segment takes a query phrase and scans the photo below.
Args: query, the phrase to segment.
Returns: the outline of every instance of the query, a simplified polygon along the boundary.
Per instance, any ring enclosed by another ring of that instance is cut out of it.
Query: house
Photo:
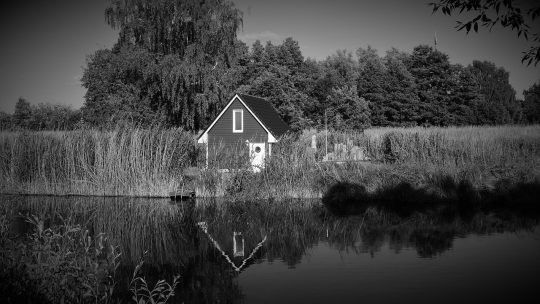
[[[264,167],[265,158],[271,155],[272,151],[272,146],[278,142],[278,138],[289,130],[288,125],[283,121],[274,107],[265,99],[245,94],[235,94],[233,97],[219,114],[198,138],[198,143],[206,144],[206,159],[207,167],[211,160],[219,159],[218,154],[225,149],[238,151],[234,153],[246,153],[249,157],[253,170],[257,172]]]

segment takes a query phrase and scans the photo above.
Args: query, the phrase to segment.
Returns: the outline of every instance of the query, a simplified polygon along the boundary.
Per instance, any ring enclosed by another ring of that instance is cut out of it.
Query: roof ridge
[[[261,97],[248,94],[242,93],[236,93],[240,95],[245,95],[259,99],[266,101],[274,111],[278,114],[277,117],[286,125],[288,125],[282,118],[280,114],[279,116],[279,112],[276,107],[272,104],[270,100]]]
[[[199,140],[212,129],[212,128],[234,101],[236,97],[264,129],[272,136],[280,136],[290,129],[287,123],[282,118],[275,106],[269,100],[265,98],[243,93],[236,93],[233,97],[221,111],[218,115],[197,139]]]

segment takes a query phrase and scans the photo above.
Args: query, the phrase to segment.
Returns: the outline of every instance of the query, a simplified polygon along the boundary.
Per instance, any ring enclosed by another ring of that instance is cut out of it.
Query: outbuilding
[[[253,169],[257,173],[264,165],[266,157],[271,155],[272,151],[272,146],[278,142],[279,137],[289,130],[288,125],[283,121],[274,107],[265,99],[245,94],[237,94],[234,95],[225,107],[199,137],[197,142],[206,145],[206,162],[208,166],[211,161],[219,158],[218,154],[226,149],[230,151],[237,151],[237,153],[247,153]]]

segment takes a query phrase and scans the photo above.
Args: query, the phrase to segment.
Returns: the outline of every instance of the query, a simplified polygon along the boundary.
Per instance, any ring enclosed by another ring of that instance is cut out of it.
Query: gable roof
[[[198,138],[199,143],[204,136],[206,136],[211,129],[231,105],[236,98],[241,102],[259,123],[269,134],[269,138],[274,138],[271,142],[275,142],[275,138],[276,138],[282,135],[289,130],[288,126],[281,118],[274,107],[265,99],[246,94],[235,94],[233,98],[229,102],[220,113]],[[202,140],[206,142],[206,139]]]
[[[289,130],[288,125],[282,120],[277,111],[270,102],[265,99],[245,94],[237,94],[241,99],[254,113],[263,123],[271,132],[275,137],[279,137]]]

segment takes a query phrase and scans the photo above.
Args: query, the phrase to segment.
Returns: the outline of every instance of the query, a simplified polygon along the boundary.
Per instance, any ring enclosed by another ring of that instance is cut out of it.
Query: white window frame
[[[233,133],[243,133],[244,120],[243,119],[243,109],[234,109],[233,112]],[[238,112],[242,114],[240,114],[241,120],[241,127],[240,129],[236,129],[236,113],[238,113]]]

